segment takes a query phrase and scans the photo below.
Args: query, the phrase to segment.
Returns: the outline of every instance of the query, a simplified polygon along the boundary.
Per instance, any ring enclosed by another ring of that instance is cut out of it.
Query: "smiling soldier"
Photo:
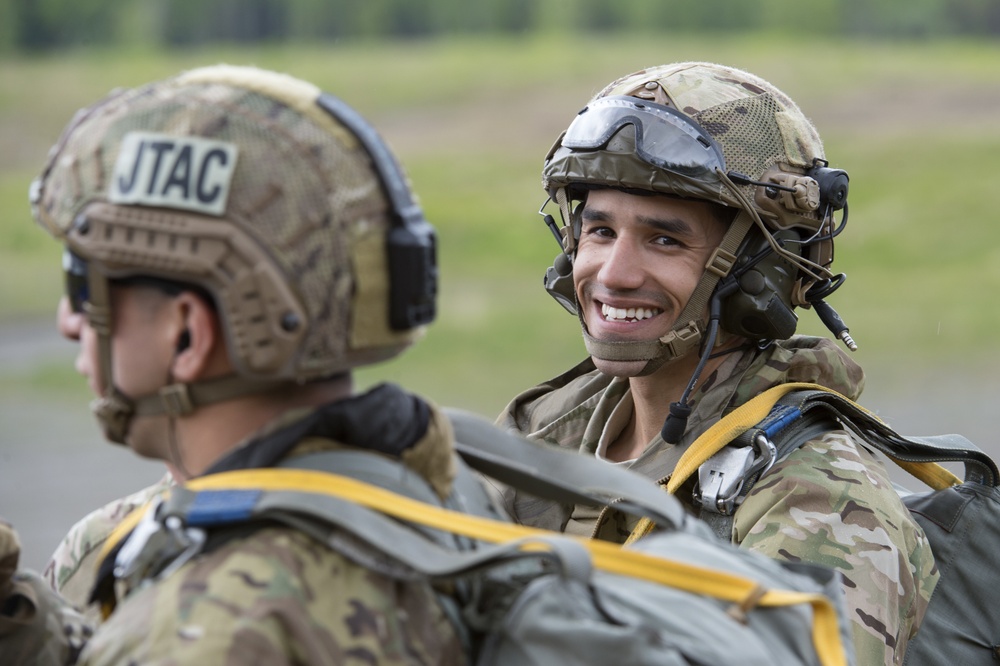
[[[563,226],[546,216],[564,251],[546,275],[548,291],[579,318],[590,358],[561,376],[517,395],[498,422],[535,440],[622,465],[666,484],[695,440],[721,419],[771,387],[800,382],[818,384],[856,400],[863,387],[863,370],[829,339],[796,336],[796,307],[813,308],[848,348],[856,347],[842,321],[824,301],[844,280],[831,272],[834,239],[847,220],[847,173],[829,167],[817,131],[791,99],[766,81],[742,71],[708,63],[683,63],[642,70],[613,82],[584,107],[551,149],[543,166],[543,187],[559,208]],[[919,625],[938,576],[926,538],[899,499],[881,463],[851,434],[834,421],[811,433],[802,446],[769,468],[751,457],[737,471],[765,471],[749,493],[725,486],[726,474],[693,475],[677,492],[691,512],[714,524],[721,538],[776,558],[822,564],[840,570],[860,664],[901,663],[907,642]],[[619,512],[556,504],[508,489],[504,497],[509,510],[520,522],[623,542],[637,525]]]

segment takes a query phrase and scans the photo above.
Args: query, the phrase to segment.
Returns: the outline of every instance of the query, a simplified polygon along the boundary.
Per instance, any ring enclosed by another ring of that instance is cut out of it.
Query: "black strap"
[[[788,452],[808,441],[791,435],[816,422],[836,422],[841,428],[850,430],[866,443],[894,460],[915,463],[962,462],[965,467],[965,481],[990,486],[1000,485],[1000,471],[992,458],[963,436],[955,434],[932,436],[904,436],[853,402],[833,393],[815,390],[793,392],[783,397],[765,420],[743,435],[739,441],[773,430],[782,416],[781,409],[797,411],[800,416],[788,418],[796,429],[786,434],[780,429],[771,438],[776,444],[780,441]]]

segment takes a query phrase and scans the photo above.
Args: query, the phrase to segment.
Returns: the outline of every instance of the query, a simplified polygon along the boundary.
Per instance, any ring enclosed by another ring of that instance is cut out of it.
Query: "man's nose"
[[[605,287],[619,289],[634,289],[642,286],[644,279],[644,272],[639,254],[631,244],[625,240],[619,239],[611,245],[605,256],[599,272],[599,280]]]

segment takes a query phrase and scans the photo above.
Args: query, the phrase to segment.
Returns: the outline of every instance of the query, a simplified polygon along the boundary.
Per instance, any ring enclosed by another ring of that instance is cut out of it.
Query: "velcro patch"
[[[134,204],[182,209],[217,216],[224,214],[239,150],[235,144],[197,137],[171,135],[145,132],[132,132],[125,135],[116,164],[108,197],[110,202],[118,204]]]

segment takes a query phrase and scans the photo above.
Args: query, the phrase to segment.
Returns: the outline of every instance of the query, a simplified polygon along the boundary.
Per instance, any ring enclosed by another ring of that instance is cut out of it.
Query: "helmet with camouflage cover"
[[[654,341],[608,342],[591,339],[581,318],[589,353],[608,360],[647,361],[643,375],[699,347],[707,327],[708,306],[713,297],[720,298],[719,316],[722,329],[755,340],[783,339],[793,335],[797,322],[793,307],[816,305],[824,321],[837,316],[820,300],[839,286],[844,277],[832,275],[833,239],[846,220],[847,173],[828,167],[817,131],[792,100],[768,82],[746,72],[712,63],[686,62],[642,70],[612,82],[589,102],[550,150],[543,168],[543,187],[560,208],[564,223],[559,232],[567,257],[572,258],[579,229],[577,216],[588,189],[603,187],[645,191],[712,202],[732,209],[733,221],[688,304],[669,334]],[[548,291],[573,310],[570,264],[561,256],[545,278]],[[844,209],[841,225],[834,224],[834,211]],[[835,331],[851,346],[845,328]]]
[[[46,167],[32,187],[33,216],[45,229],[65,244],[68,279],[80,283],[76,294],[97,337],[103,387],[95,410],[110,439],[122,442],[133,414],[184,414],[202,404],[285,385],[335,376],[354,367],[391,358],[413,342],[433,318],[436,292],[435,239],[396,160],[373,129],[342,101],[299,79],[255,68],[218,65],[193,70],[137,89],[116,92],[76,115],[50,153]],[[235,376],[202,383],[167,386],[156,395],[127,397],[110,384],[111,370],[108,282],[135,278],[159,280],[192,287],[208,294],[219,315]]]

